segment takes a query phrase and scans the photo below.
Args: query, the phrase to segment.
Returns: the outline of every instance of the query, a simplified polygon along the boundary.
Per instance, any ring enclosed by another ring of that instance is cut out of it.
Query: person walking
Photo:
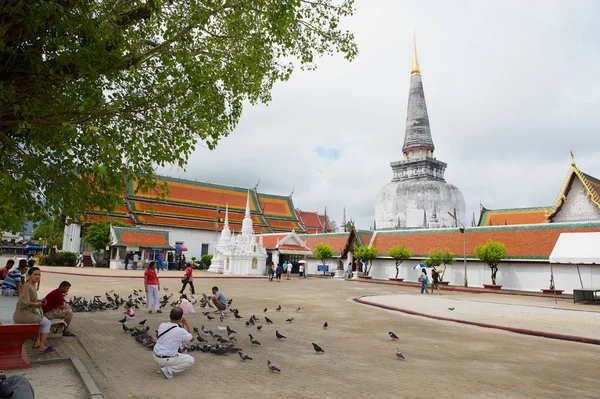
[[[183,310],[177,306],[170,311],[170,321],[165,323],[161,323],[157,331],[158,337],[153,349],[153,359],[160,366],[159,373],[163,374],[167,379],[173,378],[174,374],[181,372],[192,366],[195,362],[194,357],[187,354],[179,353],[179,348],[186,342],[190,342],[194,340],[190,326],[188,322],[183,316]]]
[[[301,263],[299,266],[299,273],[298,277],[299,279],[303,277],[304,273],[304,264]]]
[[[418,281],[421,282],[421,293],[422,295],[425,291],[428,295],[429,293],[429,291],[427,289],[427,285],[428,277],[427,273],[426,268],[421,268],[421,276],[420,276]]]
[[[195,294],[195,290],[193,282],[193,274],[192,276],[193,270],[191,266],[192,265],[187,265],[184,276],[181,281],[182,283],[182,287],[179,293],[182,295],[188,283],[190,286],[191,294],[193,295]]]
[[[126,271],[128,269],[128,265],[130,260],[130,253],[127,253],[124,261],[124,267]]]
[[[270,282],[273,281],[273,278],[275,267],[273,262],[271,262],[271,264],[267,266],[268,277]]]
[[[147,296],[147,305],[149,310],[148,313],[152,313],[154,311],[158,313],[162,313],[159,307],[159,297],[160,283],[158,277],[156,273],[156,264],[153,260],[149,265],[148,269],[144,272],[144,281],[145,289]]]
[[[162,256],[159,253],[156,258],[156,262],[157,264],[158,270],[164,271],[163,260]]]
[[[439,286],[439,280],[440,276],[438,270],[437,271],[434,267],[431,272],[432,276],[431,292],[433,295],[434,290],[437,289],[439,295],[441,295],[440,289]]]
[[[133,264],[132,268],[135,270],[137,270],[139,261],[139,255],[136,253],[134,253],[133,258]]]
[[[293,264],[291,262],[287,262],[287,268],[285,269],[287,274],[287,280],[291,280],[291,275]]]
[[[82,252],[80,252],[78,256],[78,261],[77,259],[76,267],[80,267],[83,268],[84,257]]]
[[[352,265],[353,264],[349,263],[347,269],[347,279],[352,279]]]
[[[277,265],[275,272],[276,274],[276,278],[279,283],[281,280],[281,276],[283,272],[283,268],[282,265]]]

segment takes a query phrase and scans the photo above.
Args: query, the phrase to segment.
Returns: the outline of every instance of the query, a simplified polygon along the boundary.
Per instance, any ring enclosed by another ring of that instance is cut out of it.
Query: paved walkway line
[[[80,273],[71,272],[55,271],[44,269],[43,273],[66,275],[76,276],[91,277],[116,278],[137,278],[144,279],[143,273],[142,275],[108,275],[102,274]],[[216,275],[214,276],[193,276],[194,280],[199,279],[266,279],[268,276],[230,276]],[[180,279],[182,278],[181,274],[176,276],[158,276],[162,279]]]
[[[365,300],[361,298],[354,298],[354,301],[363,304],[400,312],[412,315],[424,317],[444,321],[449,321],[464,324],[507,331],[522,334],[553,339],[598,345],[600,345],[600,339],[569,335],[551,333],[547,332],[525,329],[482,323],[432,315],[392,306],[381,304]]]
[[[508,291],[497,290],[481,288],[467,288],[456,286],[451,286],[439,285],[440,290],[447,291],[452,291],[469,293],[480,294],[489,294],[512,295],[537,297],[550,298],[554,298],[554,295],[533,293],[532,292]],[[406,287],[420,288],[421,283],[399,282],[393,282],[382,280],[378,280],[360,279],[348,280],[354,282],[378,284],[390,285],[394,285]],[[556,296],[557,299],[564,299],[573,300],[572,294],[561,294]]]

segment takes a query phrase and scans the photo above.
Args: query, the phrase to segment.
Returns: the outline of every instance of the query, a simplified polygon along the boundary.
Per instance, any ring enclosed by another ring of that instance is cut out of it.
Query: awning
[[[289,255],[312,255],[312,251],[304,250],[300,250],[282,249],[278,249],[279,253]]]
[[[575,264],[600,264],[600,232],[586,232],[584,233],[561,233],[550,255],[549,259],[550,263]]]

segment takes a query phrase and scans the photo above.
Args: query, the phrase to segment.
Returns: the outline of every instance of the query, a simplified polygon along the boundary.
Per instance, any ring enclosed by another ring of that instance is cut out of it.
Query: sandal
[[[75,337],[76,335],[70,331],[63,331],[62,336],[67,337]]]
[[[53,346],[47,346],[45,350],[44,351],[40,351],[39,353],[40,355],[47,354],[53,352],[55,351],[53,350],[55,350]]]

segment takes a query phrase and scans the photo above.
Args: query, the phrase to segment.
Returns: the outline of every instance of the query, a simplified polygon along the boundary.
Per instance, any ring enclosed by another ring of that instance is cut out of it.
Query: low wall
[[[508,261],[499,263],[496,283],[507,289],[530,291],[539,291],[543,288],[548,288],[550,284],[550,264],[546,262],[513,262]],[[566,293],[572,293],[573,289],[581,288],[581,284],[576,265],[552,264],[556,289],[562,289]],[[467,260],[467,266],[468,286],[481,287],[485,284],[491,284],[491,272],[488,266],[482,262]],[[377,259],[373,263],[370,275],[375,279],[387,279],[396,275],[395,260]],[[600,265],[578,265],[584,287],[595,287],[600,286]],[[462,285],[464,277],[464,264],[459,259],[455,264],[447,267],[444,279],[452,285]],[[417,282],[419,271],[412,268],[422,260],[406,260],[400,267],[398,277],[403,278],[409,282]]]

